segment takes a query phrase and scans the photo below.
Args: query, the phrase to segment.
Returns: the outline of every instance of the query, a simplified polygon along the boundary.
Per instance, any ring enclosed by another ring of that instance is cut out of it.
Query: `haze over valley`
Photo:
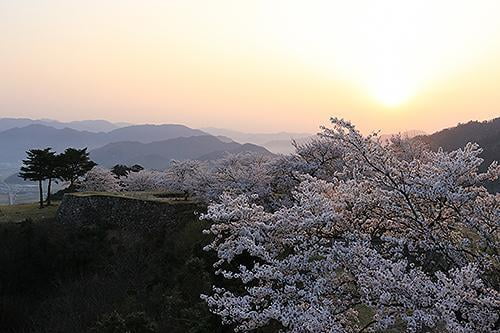
[[[114,123],[103,120],[91,120],[71,122],[62,122],[54,120],[36,120],[24,118],[0,118],[0,193],[0,202],[7,203],[12,199],[9,195],[16,191],[17,202],[30,202],[36,200],[36,186],[19,178],[17,172],[27,149],[50,147],[60,152],[69,147],[88,148],[91,158],[100,165],[110,168],[117,164],[128,165],[137,164],[149,169],[164,170],[172,160],[215,160],[229,154],[248,152],[267,154],[293,154],[295,150],[293,142],[306,143],[316,136],[311,133],[247,133],[226,129],[212,128],[194,129],[180,124],[148,125],[136,125],[125,123]],[[500,117],[486,122],[472,122],[428,135],[421,131],[416,130],[398,133],[409,138],[417,137],[434,149],[443,148],[447,150],[456,149],[471,141],[479,143],[485,150],[483,154],[486,165],[499,158],[500,152]],[[382,141],[389,140],[394,134],[380,134]],[[55,188],[60,188],[56,183]]]

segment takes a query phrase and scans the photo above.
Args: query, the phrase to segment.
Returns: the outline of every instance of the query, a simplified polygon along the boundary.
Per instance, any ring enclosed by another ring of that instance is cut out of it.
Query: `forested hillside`
[[[469,142],[478,143],[483,150],[481,156],[485,161],[481,167],[482,171],[494,160],[500,161],[500,118],[496,118],[491,120],[482,122],[476,121],[471,121],[467,123],[458,125],[454,127],[442,130],[431,135],[416,137],[430,145],[431,149],[436,150],[441,147],[446,151],[451,151],[463,147]]]
[[[477,143],[483,150],[479,156],[485,160],[478,169],[484,172],[493,161],[500,161],[500,118],[496,118],[491,120],[482,122],[476,121],[471,121],[467,123],[458,125],[454,127],[442,130],[431,135],[415,137],[420,140],[428,144],[431,149],[436,150],[440,148],[446,151],[452,151],[464,147],[468,142]],[[486,183],[485,186],[492,192],[500,192],[500,181]]]

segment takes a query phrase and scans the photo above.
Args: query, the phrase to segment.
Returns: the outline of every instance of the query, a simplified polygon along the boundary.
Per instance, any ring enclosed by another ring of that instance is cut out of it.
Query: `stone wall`
[[[122,228],[132,230],[150,231],[163,226],[168,223],[175,223],[179,218],[180,214],[190,214],[194,216],[194,212],[200,208],[199,204],[191,201],[173,200],[151,200],[115,195],[91,194],[65,194],[57,213],[57,221],[64,224],[85,225],[96,224]]]

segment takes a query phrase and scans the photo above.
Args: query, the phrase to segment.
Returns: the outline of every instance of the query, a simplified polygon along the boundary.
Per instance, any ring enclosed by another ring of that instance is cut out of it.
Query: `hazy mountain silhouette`
[[[56,150],[62,150],[68,147],[73,147],[77,148],[86,147],[96,147],[106,143],[106,133],[95,133],[84,131],[78,131],[70,128],[58,129],[42,125],[30,125],[22,128],[13,128],[0,133],[0,162],[9,162],[14,163],[18,162],[25,157],[25,151],[34,148],[42,148],[51,147]]]
[[[220,157],[226,152],[253,151],[288,153],[293,151],[291,139],[299,141],[307,140],[312,135],[305,133],[245,133],[223,129],[209,128],[204,131],[174,124],[158,125],[134,125],[100,132],[79,130],[67,127],[55,128],[70,124],[74,126],[91,127],[95,130],[99,128],[109,128],[119,125],[99,120],[94,120],[66,123],[50,120],[35,120],[23,118],[0,118],[0,163],[17,164],[25,157],[25,151],[29,149],[51,147],[58,151],[71,147],[79,148],[88,147],[107,165],[113,164],[111,161],[128,164],[133,162],[162,168],[171,158],[180,159],[194,158],[199,159],[212,159]],[[430,135],[422,135],[417,131],[405,132],[403,135],[421,140],[429,144],[433,150],[441,147],[445,150],[451,150],[462,147],[469,141],[476,142],[485,149],[482,155],[485,160],[484,167],[494,160],[500,160],[500,117],[492,120],[483,122],[473,121],[440,131]],[[191,138],[188,140],[171,140],[178,138]],[[209,136],[207,132],[220,137]],[[105,157],[105,150],[110,154]],[[383,138],[391,136],[382,135]]]
[[[205,135],[201,136],[182,137],[144,144],[137,142],[122,142],[112,143],[96,149],[90,152],[90,157],[99,164],[108,167],[118,164],[127,164],[125,165],[139,164],[147,168],[158,169],[166,168],[172,159],[183,160],[188,159],[209,160],[222,157],[226,153],[253,152],[257,152],[265,154],[272,154],[263,147],[251,144],[241,144],[234,142],[225,142],[214,136]]]
[[[312,135],[311,133],[299,133],[287,132],[265,133],[249,133],[219,128],[207,127],[209,128],[202,128],[203,131],[209,134],[217,136],[224,136],[230,138],[235,141],[241,143],[252,143],[256,144],[261,145],[267,142],[279,140],[287,140],[308,137]]]
[[[130,124],[122,123],[114,123],[104,120],[89,120],[65,122],[49,119],[40,119],[36,120],[27,118],[0,118],[0,131],[4,131],[10,129],[18,127],[25,127],[31,125],[44,125],[59,129],[69,128],[81,131],[98,132],[108,132],[121,127],[128,126]]]
[[[135,125],[116,129],[108,133],[108,142],[133,141],[147,143],[182,137],[199,136],[207,135],[207,133],[197,129],[193,129],[183,125],[173,124],[166,124],[162,125]]]
[[[291,143],[292,139],[299,140],[305,139],[310,137],[314,134],[306,133],[280,132],[274,133],[247,133],[226,129],[216,128],[211,127],[201,129],[210,134],[217,136],[225,136],[239,143],[250,143],[262,146],[274,153],[282,153],[286,154],[295,151]]]
[[[108,133],[102,132],[97,133],[86,131],[80,131],[69,128],[58,129],[44,125],[35,124],[24,127],[9,129],[0,133],[0,162],[13,163],[19,163],[25,156],[25,151],[34,148],[42,148],[51,147],[58,152],[69,147],[80,148],[87,147],[90,149],[101,147],[109,143],[124,141],[133,141],[143,143],[147,143],[181,137],[197,136],[207,134],[199,130],[192,129],[182,125],[147,125],[133,126],[117,129]]]
[[[206,154],[195,158],[197,160],[206,161],[218,159],[223,158],[227,153],[235,154],[249,152],[253,152],[268,155],[266,154],[273,155],[271,152],[264,147],[257,145],[249,143],[241,144],[237,143],[235,144],[239,145],[232,149],[227,149],[231,147],[225,147],[224,150],[219,150],[212,152]]]

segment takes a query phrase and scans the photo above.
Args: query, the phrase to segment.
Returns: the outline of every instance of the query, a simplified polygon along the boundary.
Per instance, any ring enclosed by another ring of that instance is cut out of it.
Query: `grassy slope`
[[[31,219],[35,222],[43,220],[48,219],[54,218],[58,207],[59,203],[55,202],[52,206],[40,209],[38,203],[13,205],[14,206],[2,205],[0,207],[0,223],[13,222],[21,222],[27,219]]]

